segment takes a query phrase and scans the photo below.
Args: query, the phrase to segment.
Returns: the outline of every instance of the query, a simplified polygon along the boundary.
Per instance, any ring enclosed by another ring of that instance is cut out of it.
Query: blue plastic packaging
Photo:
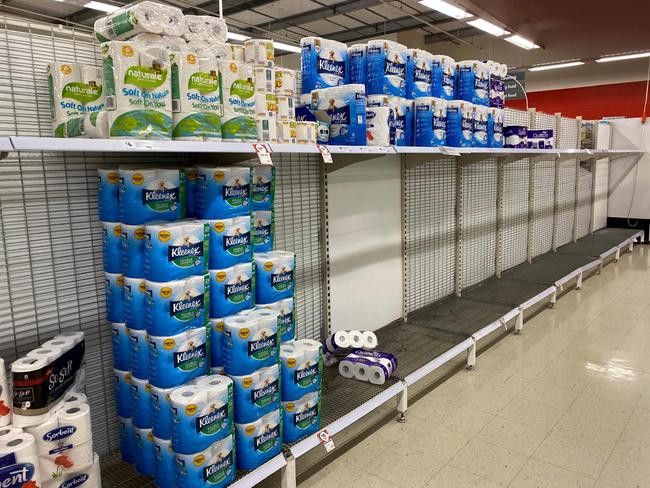
[[[240,263],[251,262],[253,250],[251,227],[251,217],[247,215],[228,219],[212,220],[207,221],[209,229],[210,252],[209,253],[209,269],[221,269],[230,267]]]
[[[347,45],[339,42],[318,37],[306,37],[301,39],[302,94],[318,89],[339,86],[349,83],[349,58]]]
[[[489,143],[488,136],[488,107],[476,105],[474,107],[474,122],[473,145],[474,147],[487,148]]]
[[[197,191],[198,173],[197,169],[193,167],[185,168],[186,174],[186,217],[193,218],[197,217]]]
[[[127,418],[131,418],[131,394],[130,387],[131,375],[129,371],[125,371],[114,369],[115,397],[116,408],[118,416]]]
[[[268,252],[273,249],[274,233],[274,218],[273,211],[254,211],[252,220],[253,248],[255,253]]]
[[[255,318],[244,315],[239,315],[226,318],[224,325],[224,334],[222,339],[224,360],[224,366],[226,374],[240,376],[249,375],[262,368],[268,367],[277,363],[279,348],[277,330],[277,313],[269,310],[271,318]]]
[[[235,422],[237,459],[237,468],[244,470],[253,470],[280,453],[282,444],[282,423],[280,411],[277,410],[254,422],[241,424]]]
[[[105,292],[106,318],[109,322],[118,323],[124,323],[125,319],[124,302],[125,303],[123,285],[124,287],[124,278],[122,274],[110,273],[105,273]]]
[[[367,66],[368,64],[367,94],[383,94],[401,97],[406,97],[406,74],[408,58],[408,51],[406,46],[390,40],[370,40],[367,45]]]
[[[409,55],[407,67],[406,90],[406,98],[413,99],[432,96],[433,62],[433,55],[426,51],[419,49],[409,49],[408,52]]]
[[[458,78],[457,82],[458,92],[458,98],[473,103],[474,105],[489,106],[489,84],[490,74],[488,64],[474,60],[469,61],[462,61],[458,63]]]
[[[140,429],[134,426],[135,436],[135,445],[136,449],[135,454],[135,463],[137,471],[144,476],[153,476],[155,471],[154,460],[154,454],[153,435],[151,429]]]
[[[161,439],[170,440],[172,432],[171,427],[171,407],[169,401],[169,395],[174,388],[160,388],[150,385],[151,397],[151,410],[152,428],[154,436]]]
[[[244,167],[198,167],[197,186],[197,216],[202,219],[222,219],[245,215],[250,215],[251,207],[250,196],[251,169]]]
[[[289,401],[298,400],[308,393],[320,391],[323,367],[322,348],[320,342],[304,339],[282,345],[280,351],[282,394],[282,401]]]
[[[366,105],[365,86],[361,84],[352,84],[331,88],[320,89],[312,91],[312,111],[324,111],[330,118],[330,125],[329,144],[336,145],[366,145]]]
[[[256,280],[255,292],[256,294],[256,302],[265,304],[272,303],[287,298],[293,298],[295,289],[294,277],[295,265],[295,254],[287,251],[273,251],[266,253],[259,253],[254,255]]]
[[[130,355],[128,330],[124,323],[111,323],[112,333],[113,364],[116,369],[126,371],[130,370]]]
[[[122,460],[131,464],[135,463],[135,452],[136,448],[135,443],[135,433],[131,417],[118,416],[118,420],[120,427],[120,448]]]
[[[236,470],[235,462],[234,436],[230,435],[213,444],[208,449],[188,455],[176,454],[176,477],[179,487],[188,488],[204,488],[208,486],[212,488],[223,488],[231,484],[234,480]]]
[[[243,263],[228,268],[209,271],[210,279],[210,317],[224,317],[233,315],[243,310],[254,307],[254,296],[255,280],[252,263]]]
[[[129,329],[130,366],[133,375],[138,378],[148,378],[149,374],[149,361],[147,335],[147,331],[143,330]]]
[[[206,327],[195,328],[174,336],[148,336],[149,346],[149,361],[151,365],[149,379],[151,385],[161,388],[169,388],[182,385],[193,379],[206,374],[208,367],[206,332]]]
[[[447,104],[446,100],[433,97],[425,97],[415,100],[415,145],[426,147],[444,146],[447,142]]]
[[[105,221],[116,222],[120,221],[118,196],[119,192],[119,173],[117,169],[106,169],[98,168],[98,193],[99,215],[99,221]]]
[[[261,368],[249,375],[235,376],[231,376],[234,387],[234,412],[235,422],[240,423],[247,423],[252,422],[275,410],[279,409],[280,405],[280,383],[279,368],[277,364],[265,368]]]
[[[295,321],[294,298],[288,298],[269,304],[256,304],[256,309],[267,309],[279,312],[278,319],[278,333],[280,336],[281,344],[295,339]]]
[[[131,408],[133,424],[137,428],[144,429],[148,429],[152,428],[151,409],[150,386],[147,379],[142,379],[131,376]]]
[[[458,100],[447,101],[447,145],[453,147],[472,147],[474,138],[474,127],[473,104],[469,102]]]
[[[146,295],[147,289],[145,280],[141,278],[132,278],[124,277],[124,299],[125,321],[127,328],[131,330],[145,330],[146,326],[145,321],[145,311]]]
[[[264,166],[256,166],[252,168],[251,183],[251,207],[252,211],[263,210],[273,210],[275,187],[275,167],[266,165]]]
[[[367,44],[354,44],[349,47],[348,51],[350,63],[350,84],[361,84],[366,85],[367,81]]]
[[[283,440],[287,443],[292,443],[318,431],[320,419],[320,392],[311,392],[296,400],[282,402],[283,420]]]
[[[176,468],[175,455],[171,449],[171,439],[160,439],[154,435],[153,441],[154,447],[154,460],[155,472],[154,477],[156,481],[156,485],[160,488],[176,488]]]
[[[223,345],[222,343],[225,318],[210,318],[210,332],[211,330],[210,345],[211,350],[210,359],[210,368],[223,368],[224,364],[223,353]]]
[[[456,64],[454,59],[443,55],[434,55],[432,59],[432,88],[431,95],[445,100],[453,100],[456,96]]]
[[[144,278],[144,260],[145,230],[144,225],[134,225],[122,224],[121,229],[122,233],[121,238],[121,267],[123,275],[133,278]]]
[[[119,173],[120,182],[119,195],[120,222],[132,225],[141,224],[158,220],[177,220],[186,217],[186,202],[185,169],[124,169],[120,168]]]
[[[121,224],[118,222],[106,222],[102,222],[103,232],[103,259],[104,271],[108,273],[122,273],[121,256],[121,237],[122,233]]]

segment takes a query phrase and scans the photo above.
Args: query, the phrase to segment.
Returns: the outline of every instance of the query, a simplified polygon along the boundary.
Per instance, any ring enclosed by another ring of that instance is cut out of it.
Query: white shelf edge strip
[[[14,148],[12,143],[10,137],[1,137],[0,140],[0,151],[6,152],[13,151],[14,151]]]
[[[282,453],[272,458],[264,464],[249,473],[239,480],[229,486],[232,488],[249,488],[256,485],[287,465],[287,461]]]
[[[599,259],[585,265],[580,268],[581,273],[585,273],[595,268],[599,268],[602,264],[602,260]]]
[[[558,284],[563,285],[575,278],[581,273],[581,268],[578,268],[561,278],[557,281]]]
[[[474,344],[474,340],[470,337],[460,343],[409,375],[405,377],[404,381],[407,385],[411,385],[418,381],[451,360],[458,355],[470,348]]]
[[[334,435],[353,424],[397,395],[404,390],[404,386],[402,382],[399,381],[379,394],[330,424],[321,428],[326,430],[330,435]],[[312,435],[292,446],[289,450],[296,459],[321,443],[316,433]]]
[[[508,312],[503,316],[473,334],[472,337],[475,342],[481,339],[495,331],[505,326],[505,324],[516,317],[519,313],[518,307]]]
[[[531,307],[537,303],[545,299],[553,294],[556,290],[555,286],[550,286],[550,287],[541,292],[520,305],[521,310],[525,310]]]
[[[620,248],[617,246],[614,247],[600,254],[599,258],[602,260],[606,259],[606,258],[615,253]]]

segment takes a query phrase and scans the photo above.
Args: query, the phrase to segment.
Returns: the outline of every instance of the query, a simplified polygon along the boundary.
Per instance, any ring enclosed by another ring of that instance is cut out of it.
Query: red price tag
[[[271,155],[271,151],[267,145],[262,143],[253,143],[253,147],[257,154],[260,164],[265,165],[272,165]]]
[[[325,448],[328,453],[332,451],[335,448],[333,439],[331,435],[327,432],[328,431],[324,429],[321,431],[317,433],[318,437],[321,443]]]
[[[318,148],[322,156],[323,160],[323,162],[327,164],[331,164],[333,163],[333,159],[329,150],[327,146],[323,145],[318,145]]]

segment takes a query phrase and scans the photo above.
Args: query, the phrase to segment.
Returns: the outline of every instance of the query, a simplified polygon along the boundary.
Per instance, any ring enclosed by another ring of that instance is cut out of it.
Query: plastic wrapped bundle
[[[95,36],[101,42],[113,40],[124,40],[129,39],[140,33],[146,32],[181,37],[185,31],[185,19],[182,11],[178,8],[150,1],[143,1],[118,10],[96,21],[94,25]]]

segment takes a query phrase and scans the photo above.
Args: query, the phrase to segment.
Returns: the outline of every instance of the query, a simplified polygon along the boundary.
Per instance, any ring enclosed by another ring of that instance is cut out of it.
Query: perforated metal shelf
[[[543,284],[510,278],[503,276],[500,278],[491,278],[463,292],[463,298],[477,302],[505,305],[511,308],[516,307],[536,296],[548,288],[548,286]]]
[[[568,254],[550,252],[537,258],[531,263],[524,263],[504,273],[504,277],[512,279],[516,279],[540,284],[551,285],[575,270],[595,260],[594,258],[575,254]]]

